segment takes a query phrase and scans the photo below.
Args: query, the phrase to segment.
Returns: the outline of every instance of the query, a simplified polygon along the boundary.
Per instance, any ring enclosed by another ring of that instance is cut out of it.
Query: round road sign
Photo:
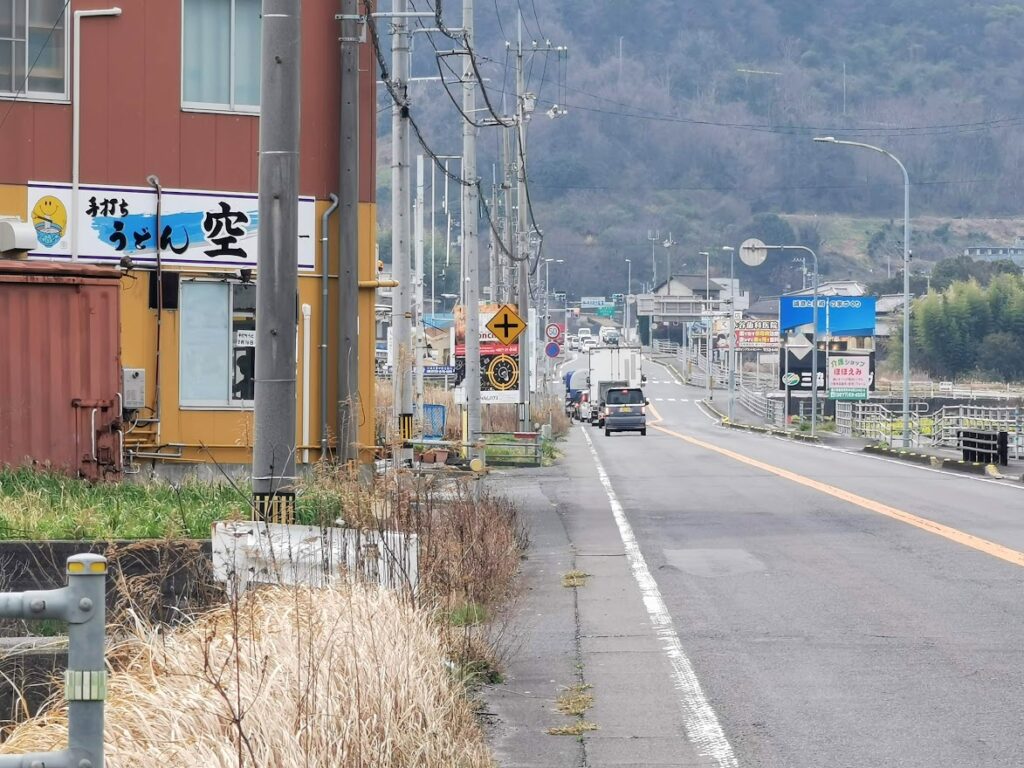
[[[508,355],[498,355],[492,359],[486,370],[488,381],[494,390],[507,391],[517,387],[519,382],[519,367],[516,359]]]
[[[560,330],[559,326],[555,323],[549,323],[545,329],[545,333],[548,339],[554,340],[558,338],[560,334]]]
[[[767,249],[764,243],[760,240],[756,238],[749,238],[742,243],[740,249],[741,260],[744,264],[754,267],[761,265],[767,259]]]
[[[560,353],[560,347],[557,342],[551,341],[546,345],[545,350],[546,357],[553,358],[557,357]]]

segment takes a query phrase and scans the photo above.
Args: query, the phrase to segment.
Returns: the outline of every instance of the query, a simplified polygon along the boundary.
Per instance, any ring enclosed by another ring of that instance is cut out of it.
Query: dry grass
[[[272,587],[249,593],[240,604],[216,609],[193,624],[163,633],[139,626],[134,637],[114,650],[106,718],[107,765],[114,768],[154,765],[212,768],[234,766],[381,768],[485,768],[493,764],[462,687],[446,668],[445,651],[428,613],[383,590],[355,585],[326,591]],[[66,709],[59,703],[50,713],[17,727],[0,749],[4,753],[59,749],[66,738]]]
[[[587,732],[598,731],[598,726],[591,722],[581,719],[569,725],[553,727],[548,729],[547,734],[555,736],[580,736]]]
[[[588,692],[593,686],[583,683],[579,683],[574,685],[560,695],[556,701],[556,708],[563,714],[575,716],[582,716],[593,705],[594,697]]]
[[[586,579],[591,575],[587,573],[579,570],[573,570],[563,575],[562,580],[563,587],[569,588],[573,588],[586,586]]]

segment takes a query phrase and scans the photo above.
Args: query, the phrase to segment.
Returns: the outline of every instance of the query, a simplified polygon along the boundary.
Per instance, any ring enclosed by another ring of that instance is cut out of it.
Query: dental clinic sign
[[[72,234],[77,226],[79,259],[87,262],[116,263],[126,256],[138,264],[155,264],[158,243],[162,260],[165,264],[234,268],[256,268],[259,222],[257,194],[166,189],[162,190],[159,223],[157,219],[157,193],[152,187],[80,186],[75,210],[71,185],[29,182],[28,205],[32,224],[37,234],[37,247],[30,252],[31,258],[66,259],[72,256]],[[299,237],[297,245],[299,270],[312,270],[315,266],[315,199],[303,196],[297,201]]]

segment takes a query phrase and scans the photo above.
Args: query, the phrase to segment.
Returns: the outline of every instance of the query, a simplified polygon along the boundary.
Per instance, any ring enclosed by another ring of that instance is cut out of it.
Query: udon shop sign
[[[126,256],[139,265],[156,262],[156,247],[159,242],[162,261],[166,264],[232,268],[256,268],[259,224],[258,197],[254,194],[165,189],[162,193],[159,227],[156,214],[157,194],[151,187],[79,186],[77,210],[73,212],[71,184],[29,182],[28,207],[31,222],[36,231],[37,246],[29,255],[36,258],[66,259],[71,257],[73,228],[78,227],[78,259],[89,262],[117,263]],[[298,202],[298,269],[311,271],[315,266],[315,199],[302,196]]]

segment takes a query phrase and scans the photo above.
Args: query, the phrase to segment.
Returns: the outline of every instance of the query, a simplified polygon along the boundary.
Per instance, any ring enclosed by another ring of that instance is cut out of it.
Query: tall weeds
[[[247,594],[236,605],[227,605],[201,616],[195,623],[162,633],[141,625],[111,655],[112,674],[106,710],[107,766],[118,768],[160,764],[184,768],[240,766],[378,768],[482,768],[493,765],[461,686],[448,670],[446,651],[426,610],[415,607],[395,593],[355,583],[323,591],[271,586]],[[59,749],[66,739],[66,709],[61,703],[46,715],[17,727],[0,749],[4,753]]]

